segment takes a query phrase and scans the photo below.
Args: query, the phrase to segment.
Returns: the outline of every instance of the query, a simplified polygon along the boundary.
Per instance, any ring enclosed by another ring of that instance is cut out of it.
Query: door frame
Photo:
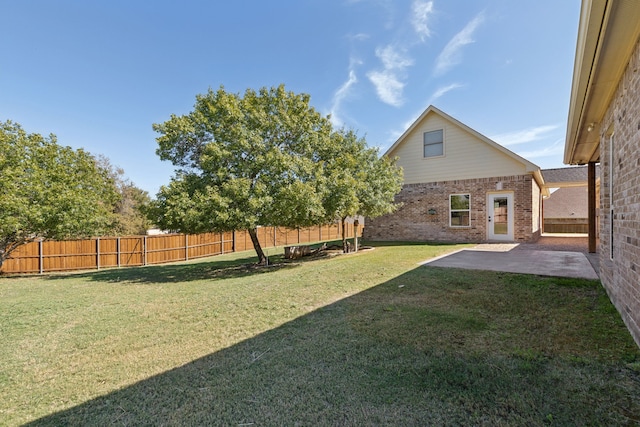
[[[493,192],[487,193],[487,211],[486,219],[487,235],[487,240],[496,241],[514,241],[514,194],[513,190],[508,192]],[[490,218],[494,218],[494,201],[496,197],[507,197],[507,234],[493,234],[493,222]]]

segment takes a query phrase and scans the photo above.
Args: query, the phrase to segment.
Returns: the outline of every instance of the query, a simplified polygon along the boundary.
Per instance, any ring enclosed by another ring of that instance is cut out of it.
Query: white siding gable
[[[390,157],[398,157],[397,165],[404,169],[404,184],[410,184],[503,176],[522,175],[533,172],[537,167],[502,147],[433,107],[429,107],[425,112],[391,148],[386,155]],[[423,154],[423,133],[443,128],[444,134],[444,155],[439,157],[425,158]]]

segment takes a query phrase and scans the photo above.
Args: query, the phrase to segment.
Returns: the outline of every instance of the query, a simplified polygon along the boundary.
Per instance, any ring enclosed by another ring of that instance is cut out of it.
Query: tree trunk
[[[0,237],[0,270],[4,263],[9,257],[12,252],[16,249],[22,245],[30,242],[36,239],[32,240],[17,238],[16,233],[12,233],[5,236]]]
[[[263,265],[267,265],[267,258],[262,249],[257,235],[257,229],[253,228],[248,230],[253,245],[255,250],[258,257],[258,264]]]
[[[354,220],[354,233],[353,244],[353,248],[355,252],[358,252],[358,230],[359,222],[356,218],[356,220]]]
[[[341,219],[342,233],[342,239],[343,253],[348,253],[349,251],[346,230],[346,217],[342,217]]]

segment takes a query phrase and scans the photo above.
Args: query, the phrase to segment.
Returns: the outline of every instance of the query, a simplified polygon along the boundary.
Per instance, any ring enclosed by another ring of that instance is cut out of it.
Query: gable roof
[[[570,101],[564,157],[564,164],[582,164],[599,161],[599,127],[640,35],[640,2],[636,0],[582,0]]]
[[[394,151],[405,142],[407,138],[429,115],[434,114],[469,133],[491,148],[502,153],[525,166],[525,170],[533,174],[536,181],[542,189],[544,186],[544,179],[538,166],[504,147],[475,130],[449,115],[432,105],[429,105],[426,109],[407,129],[385,153],[384,156],[391,156]]]

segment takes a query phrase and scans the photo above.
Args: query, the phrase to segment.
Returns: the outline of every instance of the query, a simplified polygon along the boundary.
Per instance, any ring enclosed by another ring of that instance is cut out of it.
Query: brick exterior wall
[[[402,207],[392,214],[372,219],[367,217],[363,237],[369,240],[399,241],[483,242],[487,240],[487,193],[514,192],[514,240],[523,242],[534,241],[540,236],[539,217],[539,189],[531,175],[512,176],[415,184],[406,184],[396,198],[396,202],[402,203]],[[449,227],[449,198],[450,194],[470,194],[470,227]],[[536,198],[535,207],[532,200]],[[539,223],[533,224],[536,218]]]
[[[532,190],[531,202],[532,204],[532,231],[534,234],[534,238],[537,239],[540,235],[542,231],[542,199],[541,190],[535,180],[531,180]]]
[[[637,44],[601,125],[600,144],[601,175],[600,184],[600,272],[601,280],[609,295],[635,340],[640,346],[640,43]],[[611,138],[613,134],[613,152],[611,152]],[[613,219],[610,213],[613,205]]]

